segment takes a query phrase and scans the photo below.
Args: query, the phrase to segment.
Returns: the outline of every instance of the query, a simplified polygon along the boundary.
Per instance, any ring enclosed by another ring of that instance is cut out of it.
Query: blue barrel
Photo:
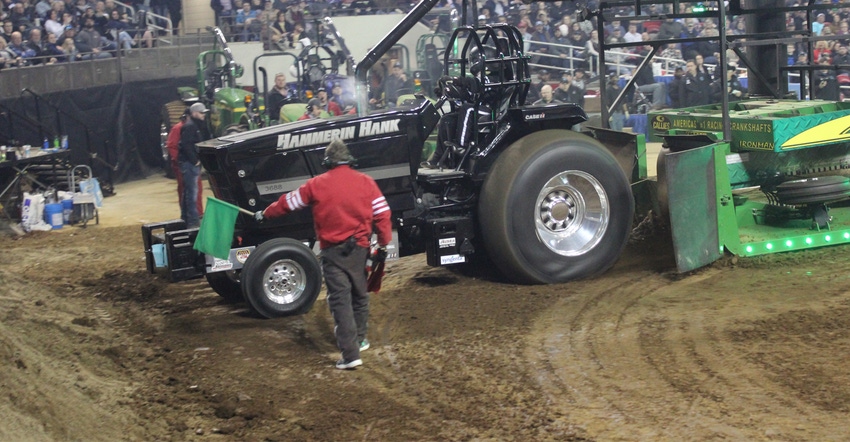
[[[73,209],[73,199],[63,199],[61,205],[62,203],[63,220],[64,224],[70,224],[70,220]]]
[[[51,225],[53,229],[61,229],[64,223],[63,216],[63,205],[60,203],[55,203],[51,204],[46,204],[44,210],[44,218],[47,223]]]

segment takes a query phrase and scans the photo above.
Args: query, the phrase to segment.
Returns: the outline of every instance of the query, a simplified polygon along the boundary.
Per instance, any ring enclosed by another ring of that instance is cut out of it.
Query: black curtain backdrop
[[[48,138],[52,146],[54,136],[65,134],[69,136],[70,160],[75,165],[89,165],[100,180],[115,184],[144,178],[157,173],[164,173],[160,141],[161,108],[165,103],[178,99],[177,88],[181,86],[196,86],[194,77],[181,78],[130,83],[41,95],[39,99],[25,91],[16,99],[0,101],[0,144],[30,144],[35,149],[42,147],[44,137]]]

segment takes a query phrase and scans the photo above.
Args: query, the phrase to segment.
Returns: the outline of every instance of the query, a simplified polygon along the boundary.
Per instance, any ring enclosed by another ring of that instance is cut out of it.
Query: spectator
[[[290,32],[287,28],[285,13],[279,10],[276,15],[276,20],[271,25],[271,41],[281,50],[286,50],[289,46],[287,40],[287,34]]]
[[[286,82],[286,76],[282,73],[276,73],[274,80],[274,86],[268,93],[266,100],[266,110],[271,120],[278,120],[280,117],[280,113],[282,106],[291,102],[296,102],[288,88]]]
[[[297,49],[298,47],[299,41],[306,37],[304,30],[304,26],[299,23],[295,24],[292,32],[287,35],[288,45],[289,48]]]
[[[536,83],[532,83],[529,87],[526,98],[526,103],[531,104],[535,102],[541,98],[541,90],[543,86],[550,83],[550,72],[546,69],[539,69],[537,72],[537,77],[539,81]]]
[[[320,87],[317,91],[317,98],[320,100],[322,109],[328,113],[333,116],[338,116],[342,115],[342,108],[336,103],[328,99],[328,95],[324,87]]]
[[[13,53],[18,61],[17,66],[26,66],[31,63],[31,59],[37,55],[35,51],[24,46],[22,36],[20,32],[16,31],[11,34],[11,40],[6,49]]]
[[[850,73],[850,53],[848,53],[848,47],[840,43],[835,43],[835,55],[833,56],[832,63],[837,66],[839,66],[837,73],[840,74],[845,74]]]
[[[626,42],[630,43],[643,41],[643,35],[637,31],[637,24],[629,24],[628,30],[623,37]]]
[[[103,59],[113,57],[108,51],[116,49],[113,43],[109,44],[105,42],[105,38],[101,36],[99,32],[94,29],[94,19],[91,17],[86,17],[84,23],[84,27],[79,31],[74,39],[76,48],[80,53],[82,59]]]
[[[232,23],[233,18],[235,14],[234,7],[232,0],[211,0],[210,5],[214,11],[216,24],[223,28],[229,27]]]
[[[533,105],[541,105],[558,104],[562,102],[554,99],[553,89],[550,85],[546,84],[541,87],[540,94],[541,98],[533,103]]]
[[[813,72],[814,93],[814,97],[822,100],[837,101],[841,101],[839,86],[836,77],[830,67],[830,62],[828,58],[821,58],[818,63],[822,68]]]
[[[554,92],[554,99],[566,103],[574,103],[582,107],[584,106],[584,96],[586,91],[586,87],[584,77],[584,70],[578,67],[571,76],[569,72],[564,72],[558,87]]]
[[[698,73],[696,64],[693,60],[689,60],[686,65],[686,73],[684,78],[680,96],[684,107],[691,107],[705,105],[710,103],[710,89],[707,85],[703,74]]]
[[[33,51],[35,55],[32,57],[31,64],[34,65],[38,65],[50,61],[43,58],[46,55],[43,41],[41,31],[39,28],[32,28],[29,33],[29,39],[22,45],[27,49]]]
[[[727,98],[729,102],[738,101],[744,97],[745,93],[744,89],[742,85],[735,74],[736,70],[736,66],[732,65],[727,65]],[[720,78],[719,78],[712,83],[712,94],[714,102],[722,102],[722,86]]]
[[[304,3],[303,3],[298,0],[294,0],[288,5],[286,13],[287,20],[294,30],[295,24],[300,24],[302,29],[305,29],[304,13],[303,12]]]
[[[56,62],[63,62],[68,61],[65,53],[62,49],[57,42],[58,40],[56,35],[51,32],[47,32],[47,40],[44,45],[44,55],[47,56],[52,57],[51,63]]]
[[[0,36],[4,39],[7,44],[11,42],[11,35],[14,30],[13,24],[10,20],[3,21],[2,32],[0,32]]]
[[[16,67],[24,61],[19,57],[13,52],[7,48],[7,44],[5,39],[0,38],[0,70],[5,68]]]
[[[34,27],[34,10],[32,7],[26,8],[24,3],[20,2],[12,5],[10,9],[9,19],[12,21],[14,29],[22,34]]]
[[[594,30],[590,33],[590,37],[585,45],[585,49],[584,54],[588,65],[587,67],[590,72],[598,72],[599,56],[599,44],[598,31]]]
[[[332,95],[329,100],[335,103],[342,109],[343,113],[355,113],[355,106],[353,100],[343,95],[342,86],[340,82],[334,82],[332,90]]]
[[[135,44],[133,37],[128,32],[130,27],[129,24],[121,20],[118,10],[113,10],[111,14],[112,15],[106,26],[107,31],[114,41],[117,41],[124,49],[129,51]]]
[[[182,0],[164,0],[165,4],[165,7],[168,12],[169,17],[171,21],[171,29],[172,35],[178,35],[179,31],[179,25],[182,20]]]
[[[714,77],[712,73],[708,69],[705,65],[703,56],[698,54],[694,58],[697,73],[704,76],[705,85],[709,84],[713,81]]]
[[[682,67],[676,67],[674,71],[674,77],[669,86],[669,94],[671,102],[671,108],[676,109],[683,107],[682,98],[682,88],[684,84],[684,71]]]
[[[698,53],[696,45],[696,42],[683,42],[679,44],[683,57],[687,59],[693,59]],[[690,39],[699,37],[700,30],[696,28],[695,24],[692,22],[688,22],[685,26],[684,31],[679,36],[679,38]]]
[[[826,41],[820,40],[815,43],[815,47],[813,53],[813,60],[820,60],[824,58],[830,59],[832,54],[828,46]]]
[[[666,107],[667,97],[666,84],[662,82],[657,82],[653,74],[651,64],[646,64],[643,69],[635,73],[635,83],[639,91],[644,94],[651,94],[653,103],[652,107],[655,111]]]
[[[678,38],[686,31],[686,27],[680,22],[672,18],[665,18],[664,22],[659,26],[659,30],[656,39],[659,40],[665,40],[674,38]]]
[[[201,167],[195,148],[196,144],[210,138],[205,122],[206,108],[202,103],[198,102],[189,107],[189,117],[184,124],[180,135],[178,161],[183,179],[183,197],[181,201],[181,214],[185,214],[185,220],[188,228],[198,227],[200,223],[200,214],[197,208],[197,200],[200,189],[198,183]]]
[[[77,61],[82,59],[82,55],[77,50],[75,46],[74,39],[71,37],[67,37],[61,44],[61,48],[65,55],[65,61]]]
[[[298,118],[298,121],[317,119],[321,118],[323,110],[321,106],[321,102],[318,98],[314,98],[309,100],[306,109],[305,114]]]
[[[383,99],[386,107],[391,109],[397,107],[397,101],[400,95],[412,93],[412,82],[407,76],[400,62],[394,62],[390,75],[386,76],[381,86],[383,93]],[[377,104],[377,100],[373,97],[369,104]]]
[[[622,131],[627,118],[628,112],[626,103],[622,102],[616,107],[612,107],[620,93],[621,89],[619,85],[619,77],[616,73],[612,72],[608,74],[608,78],[605,87],[606,106],[609,110],[610,114],[609,119],[609,127],[613,130]]]
[[[820,36],[822,31],[825,24],[825,20],[826,18],[824,13],[819,13],[816,18],[815,22],[813,22],[811,26],[814,34]]]
[[[549,52],[549,48],[548,43],[550,42],[551,38],[545,28],[543,21],[538,20],[535,24],[533,33],[531,34],[529,51],[537,54],[532,55],[531,64],[546,64],[544,63],[550,59],[547,56]]]
[[[44,29],[48,32],[53,34],[58,37],[64,32],[64,26],[61,22],[61,12],[54,9],[48,11],[47,19],[44,24]]]
[[[176,179],[177,183],[178,200],[181,208],[181,219],[186,219],[185,207],[182,200],[184,196],[184,185],[183,178],[178,160],[179,154],[179,146],[183,128],[189,113],[187,108],[178,121],[172,127],[167,137],[166,146],[169,153],[171,167]],[[196,210],[201,218],[203,215],[203,197],[202,190],[203,188],[200,173],[197,182],[198,189],[196,203]]]
[[[241,36],[241,41],[258,41],[261,25],[258,19],[258,11],[251,8],[251,2],[244,2],[242,9],[237,12],[235,21],[237,29]]]

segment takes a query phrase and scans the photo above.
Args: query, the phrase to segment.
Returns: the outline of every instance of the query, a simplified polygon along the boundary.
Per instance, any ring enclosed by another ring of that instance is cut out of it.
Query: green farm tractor
[[[259,115],[262,109],[262,97],[256,98],[260,101],[254,104],[255,94],[236,85],[236,80],[243,75],[243,66],[235,62],[224,35],[219,28],[207,28],[215,37],[213,50],[203,51],[198,55],[196,63],[197,79],[197,88],[185,87],[178,88],[180,99],[164,104],[162,111],[162,130],[166,136],[171,127],[177,122],[187,106],[195,102],[203,102],[210,111],[208,121],[211,134],[216,136],[253,129],[262,126],[264,122]]]

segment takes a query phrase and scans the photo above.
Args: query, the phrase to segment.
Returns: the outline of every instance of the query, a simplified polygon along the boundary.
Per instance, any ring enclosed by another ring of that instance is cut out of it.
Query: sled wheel
[[[263,243],[249,255],[242,272],[242,292],[245,299],[254,311],[264,318],[271,318],[304,313],[309,311],[318,295],[322,285],[319,261],[310,249],[296,240],[286,238],[269,240]]]
[[[776,194],[779,202],[783,204],[803,204],[835,201],[847,198],[850,193],[850,179],[842,176],[826,176],[822,177],[815,177],[789,181],[784,182],[776,187]]]
[[[206,273],[206,279],[212,289],[228,303],[236,303],[244,301],[238,272],[234,271],[223,271],[221,272]]]
[[[534,133],[515,142],[498,158],[483,185],[478,213],[485,246],[494,263],[512,280],[523,283],[557,283],[602,273],[614,264],[627,242],[634,212],[634,203],[629,182],[616,160],[600,143],[584,135],[564,130],[547,130]]]

